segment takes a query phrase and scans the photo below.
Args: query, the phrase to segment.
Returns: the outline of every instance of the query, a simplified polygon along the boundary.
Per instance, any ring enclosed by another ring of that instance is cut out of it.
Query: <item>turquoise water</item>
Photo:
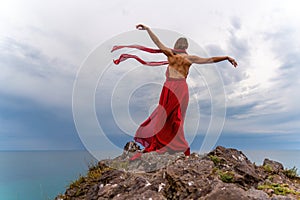
[[[60,193],[63,193],[69,183],[78,178],[80,174],[84,175],[88,168],[89,164],[96,162],[88,152],[84,151],[34,151],[30,152],[0,152],[0,200],[45,200],[52,199]],[[289,150],[281,151],[257,151],[245,150],[244,152],[249,159],[257,164],[262,164],[264,158],[269,158],[283,163],[285,167],[290,168],[295,166],[300,170],[300,150],[294,151]]]
[[[35,151],[29,152],[0,152],[0,200],[39,200],[52,199],[60,193],[64,192],[67,186],[71,181],[76,179],[81,174],[85,174],[88,168],[89,164],[95,163],[95,161],[89,153],[85,151]]]

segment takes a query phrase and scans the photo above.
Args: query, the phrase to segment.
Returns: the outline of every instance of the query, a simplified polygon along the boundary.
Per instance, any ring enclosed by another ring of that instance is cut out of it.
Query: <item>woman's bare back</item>
[[[193,62],[189,61],[188,56],[187,54],[175,54],[171,56],[168,56],[169,68],[169,77],[172,78],[187,78],[188,72],[189,74],[189,69],[192,63]]]

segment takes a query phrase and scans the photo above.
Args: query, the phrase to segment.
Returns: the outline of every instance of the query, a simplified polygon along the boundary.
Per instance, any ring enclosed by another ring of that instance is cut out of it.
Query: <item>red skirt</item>
[[[164,84],[160,97],[159,104],[149,117],[143,122],[137,130],[134,139],[145,147],[144,152],[156,151],[159,153],[170,152],[168,153],[183,152],[187,155],[190,155],[190,149],[184,135],[184,121],[189,99],[189,95],[187,83],[185,78],[178,79],[172,78],[167,78]]]

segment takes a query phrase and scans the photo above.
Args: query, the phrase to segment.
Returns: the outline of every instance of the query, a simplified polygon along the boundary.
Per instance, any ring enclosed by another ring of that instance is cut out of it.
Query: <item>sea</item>
[[[82,150],[78,151],[4,151],[0,152],[0,200],[47,200],[54,199],[59,194],[63,194],[69,184],[81,175],[85,175],[89,166],[98,163],[96,159],[86,151]],[[250,160],[258,165],[262,164],[264,158],[267,158],[281,162],[285,167],[289,169],[295,166],[298,169],[300,169],[300,150],[242,150],[243,152]]]
[[[81,150],[83,151],[4,151],[0,152],[0,200],[47,200],[54,199],[59,194],[63,194],[69,184],[81,175],[85,175],[88,167],[96,163],[96,160],[87,151]]]

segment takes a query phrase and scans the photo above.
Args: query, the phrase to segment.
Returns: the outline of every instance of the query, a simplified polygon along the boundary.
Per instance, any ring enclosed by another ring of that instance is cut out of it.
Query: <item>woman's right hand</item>
[[[238,62],[234,61],[236,60],[230,57],[228,57],[227,60],[235,67],[237,67],[238,64],[236,63]]]

